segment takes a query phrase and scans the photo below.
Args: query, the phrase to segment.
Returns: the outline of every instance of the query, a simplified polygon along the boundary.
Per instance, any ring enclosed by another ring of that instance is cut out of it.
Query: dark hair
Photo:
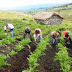
[[[5,25],[8,26],[8,24]]]
[[[36,30],[37,35],[39,32],[39,30]]]
[[[31,29],[27,28],[27,32],[31,31],[29,30]]]

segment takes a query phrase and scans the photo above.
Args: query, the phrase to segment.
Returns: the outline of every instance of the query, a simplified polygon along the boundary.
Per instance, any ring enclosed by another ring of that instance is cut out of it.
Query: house
[[[33,16],[36,21],[40,23],[42,23],[46,25],[51,25],[58,24],[62,24],[63,17],[59,14],[55,12],[40,12],[34,15]]]

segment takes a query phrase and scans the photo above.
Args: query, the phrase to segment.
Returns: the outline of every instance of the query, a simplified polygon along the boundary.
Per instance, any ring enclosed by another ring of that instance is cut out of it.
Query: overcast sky
[[[0,0],[0,8],[8,8],[20,6],[24,6],[37,4],[44,4],[47,3],[45,4],[52,3],[56,4],[59,3],[71,3],[72,1],[72,0]]]

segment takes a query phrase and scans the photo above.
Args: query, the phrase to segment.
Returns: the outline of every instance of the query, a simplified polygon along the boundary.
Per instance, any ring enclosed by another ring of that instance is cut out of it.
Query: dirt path
[[[51,49],[49,46],[46,46],[47,49],[44,51],[45,55],[40,57],[38,61],[39,66],[35,69],[40,71],[38,72],[63,72],[59,69],[61,68],[59,62],[55,61],[54,62],[55,55],[56,57],[56,52],[58,52],[58,48],[55,46],[54,45]]]

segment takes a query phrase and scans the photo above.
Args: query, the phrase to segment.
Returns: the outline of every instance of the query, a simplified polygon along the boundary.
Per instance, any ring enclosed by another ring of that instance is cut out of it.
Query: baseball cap
[[[67,34],[70,35],[70,31],[67,31]]]

